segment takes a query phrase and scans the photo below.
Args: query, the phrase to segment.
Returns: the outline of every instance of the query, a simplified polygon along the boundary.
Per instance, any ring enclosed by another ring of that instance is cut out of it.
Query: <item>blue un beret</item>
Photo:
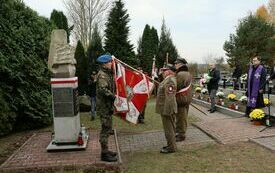
[[[112,56],[107,54],[103,54],[105,55],[102,55],[97,58],[97,62],[102,63],[106,63],[112,61]]]

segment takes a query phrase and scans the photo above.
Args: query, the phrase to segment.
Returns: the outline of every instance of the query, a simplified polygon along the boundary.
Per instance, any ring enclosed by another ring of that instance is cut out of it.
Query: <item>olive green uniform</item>
[[[187,120],[188,116],[189,106],[192,100],[192,93],[190,88],[186,93],[182,94],[179,94],[179,92],[176,96],[178,112],[176,115],[176,130],[177,136],[178,136],[183,139],[185,136],[187,128]],[[191,74],[187,71],[180,71],[176,74],[177,82],[177,92],[184,88],[189,86],[192,80],[192,78]]]
[[[176,150],[175,129],[175,113],[177,113],[176,93],[177,84],[176,83],[176,78],[173,76],[167,76],[160,84],[158,88],[158,90],[156,102],[156,113],[161,114],[164,131],[167,142],[167,149],[174,151]]]
[[[108,152],[108,138],[112,129],[112,124],[113,104],[115,99],[115,95],[114,93],[115,89],[115,85],[113,77],[113,74],[111,70],[103,68],[101,68],[97,75],[96,92],[96,101],[97,99],[96,106],[97,114],[100,116],[101,124],[100,138],[99,141],[101,145],[102,153],[107,152]]]

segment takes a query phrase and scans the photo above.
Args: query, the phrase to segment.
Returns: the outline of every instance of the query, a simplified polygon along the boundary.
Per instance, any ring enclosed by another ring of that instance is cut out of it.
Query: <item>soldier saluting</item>
[[[100,55],[102,56],[98,57],[97,62],[101,64],[100,69],[97,75],[96,90],[96,101],[97,99],[96,106],[97,114],[100,116],[101,124],[100,138],[99,141],[101,145],[101,159],[102,161],[113,162],[117,161],[117,153],[108,150],[108,138],[112,132],[112,118],[114,101],[116,97],[115,96],[115,84],[113,76],[112,65],[112,57],[109,55]]]
[[[161,114],[162,121],[165,135],[167,142],[167,146],[163,147],[160,151],[160,153],[172,153],[176,151],[175,127],[175,113],[177,113],[176,93],[177,85],[175,75],[176,74],[172,71],[173,67],[172,65],[168,64],[167,67],[162,69],[162,76],[164,79],[159,85],[157,94],[156,103],[156,113]]]

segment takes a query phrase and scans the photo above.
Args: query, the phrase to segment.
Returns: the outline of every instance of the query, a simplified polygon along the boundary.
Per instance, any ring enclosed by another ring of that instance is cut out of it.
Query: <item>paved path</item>
[[[191,110],[194,114],[196,116],[202,120],[193,124],[196,126],[218,141],[220,143],[224,144],[233,143],[241,141],[248,141],[249,139],[265,137],[270,137],[275,135],[275,127],[267,128],[266,130],[262,131],[265,127],[266,126],[257,126],[252,123],[249,118],[244,117],[234,118],[222,114],[218,112],[216,112],[212,114],[208,113],[207,108],[205,108],[201,106],[195,105],[198,108],[204,112],[208,114],[206,116],[193,108],[191,108]],[[273,142],[275,143],[275,139]]]
[[[113,170],[117,170],[120,164],[117,162],[112,163],[102,162],[100,158],[100,145],[98,141],[99,134],[96,130],[92,132],[90,132],[89,138],[89,142],[86,150],[78,151],[54,152],[47,152],[46,148],[51,140],[51,134],[50,132],[34,134],[27,142],[23,145],[5,162],[0,166],[0,171],[7,172],[13,172],[25,170],[40,172],[39,170],[47,169],[54,171],[59,170],[59,168],[64,168],[68,167],[76,169],[86,167],[99,167],[103,165],[105,168],[109,168]],[[109,146],[112,151],[117,151],[114,136],[109,137]]]
[[[159,149],[162,147],[167,145],[163,131],[151,131],[153,132],[148,132],[136,134],[126,134],[120,133],[118,134],[118,138],[120,149],[122,152],[129,151],[146,150],[151,149]],[[216,142],[200,130],[199,129],[192,126],[189,126],[187,132],[186,140],[182,142],[177,142],[177,147],[180,148],[187,145],[197,144],[214,143]]]

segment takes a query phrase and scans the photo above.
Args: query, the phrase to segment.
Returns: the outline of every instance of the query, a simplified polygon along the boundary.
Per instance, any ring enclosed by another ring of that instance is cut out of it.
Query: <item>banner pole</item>
[[[122,64],[135,71],[142,74],[142,75],[145,73],[143,73],[129,65],[118,59],[114,56],[112,56],[114,60]],[[159,84],[159,82],[148,76],[146,76],[146,77]]]

